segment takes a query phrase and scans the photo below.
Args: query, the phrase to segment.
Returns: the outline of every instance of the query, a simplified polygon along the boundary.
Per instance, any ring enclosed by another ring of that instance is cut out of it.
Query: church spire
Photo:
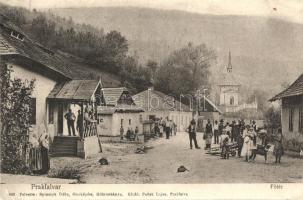
[[[232,71],[231,57],[231,53],[229,49],[229,57],[227,69],[227,72],[231,73]]]

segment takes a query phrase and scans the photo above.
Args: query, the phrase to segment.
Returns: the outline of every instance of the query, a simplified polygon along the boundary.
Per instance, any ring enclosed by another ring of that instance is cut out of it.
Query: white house
[[[301,74],[296,81],[292,84],[286,89],[272,98],[270,101],[282,100],[282,104],[281,121],[282,123],[282,132],[284,137],[287,141],[294,140],[301,144],[301,148],[303,148],[303,74]],[[300,145],[298,145],[295,150],[299,151]]]
[[[149,120],[157,118],[163,118],[163,119],[167,117],[174,122],[177,126],[178,131],[183,131],[186,129],[193,117],[191,109],[186,105],[175,99],[174,98],[163,93],[155,90],[153,88],[149,88],[149,89],[139,93],[133,96],[134,101],[137,106],[141,108],[145,111],[142,115],[142,120]]]
[[[102,137],[120,138],[120,127],[122,126],[124,130],[124,134],[129,129],[135,130],[137,126],[139,129],[139,134],[143,133],[142,132],[142,117],[143,109],[137,107],[132,98],[128,90],[123,87],[118,88],[102,88],[102,94],[105,101],[105,105],[98,107],[98,119],[99,123],[98,125],[99,131],[99,135]]]

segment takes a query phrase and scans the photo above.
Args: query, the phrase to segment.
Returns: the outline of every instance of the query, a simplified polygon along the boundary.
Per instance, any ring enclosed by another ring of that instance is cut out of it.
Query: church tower
[[[234,79],[231,60],[231,53],[229,50],[228,65],[226,66],[226,70],[222,75],[222,77],[218,85],[220,89],[220,99],[219,104],[225,112],[234,112],[238,111],[239,103],[239,94],[240,84],[237,83],[235,77]]]

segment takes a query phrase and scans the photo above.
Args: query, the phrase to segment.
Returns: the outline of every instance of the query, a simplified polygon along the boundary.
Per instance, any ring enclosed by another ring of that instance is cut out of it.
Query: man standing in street
[[[163,122],[164,132],[165,130],[166,135],[166,139],[169,139],[170,133],[170,123],[168,119],[168,117],[166,117],[166,118]]]
[[[71,109],[69,109],[69,112],[64,115],[66,116],[64,116],[67,121],[68,131],[70,137],[71,135],[71,130],[69,129],[72,129],[73,135],[73,136],[77,136],[75,134],[75,129],[74,124],[76,117],[74,113],[73,113]]]
[[[200,149],[200,148],[197,143],[196,136],[196,123],[194,119],[192,119],[188,128],[189,135],[190,145],[190,149],[192,149],[192,141],[194,141],[194,144],[196,149]]]

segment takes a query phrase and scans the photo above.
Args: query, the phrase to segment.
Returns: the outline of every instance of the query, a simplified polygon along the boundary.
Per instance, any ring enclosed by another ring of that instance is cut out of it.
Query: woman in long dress
[[[30,169],[33,173],[37,173],[42,169],[42,165],[41,150],[38,139],[38,137],[35,133],[31,133],[29,137],[29,141],[31,148],[30,146],[29,157],[29,165]]]
[[[245,161],[249,162],[249,158],[251,155],[251,150],[252,140],[250,139],[250,135],[248,129],[248,128],[247,126],[243,132],[243,145],[241,153],[242,158],[243,157],[245,157]]]
[[[44,132],[40,138],[41,153],[42,161],[42,166],[41,173],[44,174],[48,172],[50,168],[49,155],[48,157],[49,145],[49,139],[48,134]]]

